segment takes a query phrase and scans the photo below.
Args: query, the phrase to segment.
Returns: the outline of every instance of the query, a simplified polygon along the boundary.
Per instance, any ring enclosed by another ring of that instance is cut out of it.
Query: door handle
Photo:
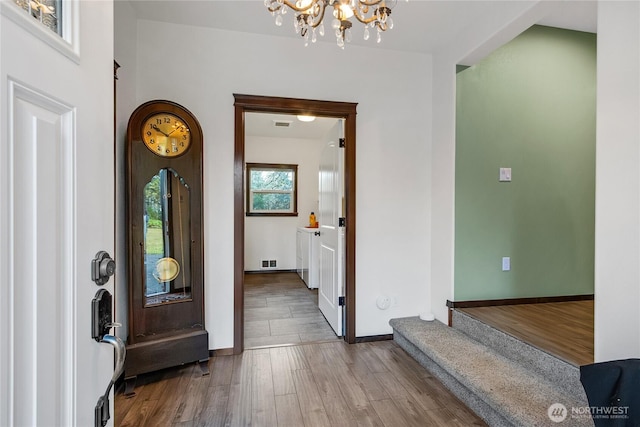
[[[120,376],[124,370],[124,366],[126,355],[126,347],[122,340],[118,337],[113,335],[107,334],[102,338],[101,342],[110,344],[114,347],[115,353],[115,366],[111,381],[111,386],[115,383]]]
[[[116,381],[124,370],[124,364],[126,356],[126,347],[122,340],[114,335],[107,334],[102,337],[100,342],[107,343],[113,346],[115,351],[115,367],[114,372],[105,392],[98,400],[95,410],[95,427],[104,427],[110,418],[109,407],[109,396],[111,389]]]
[[[115,351],[115,367],[114,372],[105,392],[98,400],[95,410],[95,427],[104,427],[110,418],[109,407],[109,396],[111,389],[124,370],[124,366],[126,355],[126,347],[121,339],[109,333],[110,329],[121,325],[113,323],[112,310],[112,297],[109,291],[103,288],[98,290],[92,302],[92,338],[101,343],[106,343],[112,345]]]

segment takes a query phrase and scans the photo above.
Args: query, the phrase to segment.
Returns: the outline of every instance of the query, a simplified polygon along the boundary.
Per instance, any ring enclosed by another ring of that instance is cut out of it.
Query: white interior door
[[[91,261],[100,249],[114,254],[113,54],[113,6],[111,1],[85,2],[63,1],[63,10],[53,11],[62,21],[61,36],[43,25],[37,17],[45,9],[44,19],[52,15],[37,2],[1,0],[0,5],[0,114],[1,121],[0,188],[0,384],[0,426],[94,426],[94,407],[113,374],[113,347],[91,339],[91,302],[99,287],[91,281]],[[103,287],[113,293],[113,278]]]
[[[344,256],[345,228],[339,226],[339,218],[343,216],[344,180],[344,149],[339,147],[339,140],[343,134],[343,120],[339,120],[327,136],[328,142],[323,151],[321,157],[319,171],[319,219],[320,242],[319,265],[320,279],[318,295],[319,308],[337,335],[343,337],[343,313],[342,308],[339,304],[339,297],[344,296]]]

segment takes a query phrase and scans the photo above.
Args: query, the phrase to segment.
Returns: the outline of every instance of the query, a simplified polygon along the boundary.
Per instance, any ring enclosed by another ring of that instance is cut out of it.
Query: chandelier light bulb
[[[341,4],[339,7],[339,15],[341,16],[336,16],[336,17],[341,19],[343,20],[351,18],[354,14],[353,10],[351,6],[347,4]],[[334,15],[335,16],[335,12]]]

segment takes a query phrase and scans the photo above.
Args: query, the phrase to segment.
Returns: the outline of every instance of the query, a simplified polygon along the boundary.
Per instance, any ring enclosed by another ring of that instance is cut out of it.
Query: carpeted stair
[[[588,406],[588,402],[579,379],[579,368],[550,355],[470,317],[463,313],[454,310],[452,328],[437,321],[427,322],[415,317],[394,319],[390,321],[394,334],[394,341],[447,386],[455,394],[491,426],[594,426],[593,421],[587,416],[578,414],[579,410]],[[561,423],[557,417],[554,422],[548,412],[550,407],[558,403],[564,405],[566,418]],[[572,415],[573,407],[577,412]]]

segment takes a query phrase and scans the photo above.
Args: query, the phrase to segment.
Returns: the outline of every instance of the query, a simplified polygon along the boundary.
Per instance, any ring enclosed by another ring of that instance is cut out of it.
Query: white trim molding
[[[63,7],[61,12],[62,16],[62,36],[55,33],[30,16],[14,2],[10,0],[0,0],[0,13],[27,31],[31,34],[76,63],[80,63],[79,30],[79,14],[80,0],[71,0],[62,2]]]

